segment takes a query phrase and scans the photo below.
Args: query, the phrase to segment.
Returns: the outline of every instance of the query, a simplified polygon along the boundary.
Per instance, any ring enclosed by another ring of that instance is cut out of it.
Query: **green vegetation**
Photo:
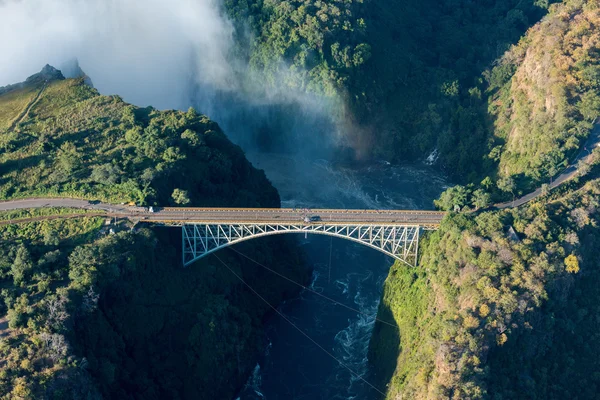
[[[400,334],[395,328],[378,323],[371,346],[370,359],[380,366],[380,376],[384,381],[391,377],[387,398],[481,398],[510,399],[519,397],[534,398],[595,398],[600,378],[588,372],[598,370],[596,335],[600,327],[597,318],[586,318],[597,309],[600,299],[594,278],[600,272],[597,253],[600,183],[596,178],[579,190],[554,200],[545,198],[518,209],[470,214],[449,214],[439,230],[427,236],[423,244],[419,269],[411,270],[395,264],[386,282],[379,314],[382,319],[396,321]],[[398,343],[395,349],[389,349],[389,343]]]
[[[181,267],[181,234],[178,228],[155,228],[141,226],[94,216],[14,224],[9,220],[72,213],[69,209],[46,209],[7,211],[0,215],[0,399],[98,399],[231,398],[254,366],[263,342],[262,320],[270,310],[213,257],[205,259],[186,269]],[[262,172],[253,168],[239,148],[228,141],[216,123],[190,109],[185,112],[135,108],[115,96],[102,96],[79,80],[47,79],[43,73],[0,94],[0,107],[25,116],[13,129],[0,130],[0,199],[34,196],[62,196],[144,204],[174,204],[278,207],[279,197]],[[283,237],[243,244],[239,249],[297,281],[308,279],[295,249]],[[297,287],[270,274],[232,253],[225,252],[219,257],[273,305],[296,292]],[[26,93],[42,93],[37,100],[22,101]]]
[[[118,96],[102,96],[79,80],[57,80],[50,83],[29,113],[29,118],[17,126],[15,131],[0,133],[0,198],[10,198],[40,196],[59,196],[96,199],[114,203],[133,202],[140,204],[177,204],[172,195],[175,189],[186,191],[190,201],[197,205],[240,205],[253,206],[268,204],[275,207],[279,202],[273,187],[256,184],[264,180],[264,174],[251,168],[241,149],[228,141],[216,123],[190,109],[187,113],[172,111],[160,112],[150,108],[142,109],[126,104]],[[0,97],[0,106],[8,107],[13,99],[10,92]],[[190,165],[190,160],[200,162],[195,168]]]
[[[52,216],[80,214],[95,213],[103,213],[99,210],[81,209],[57,207],[43,207],[45,208],[23,209],[8,211],[0,211],[0,221],[6,221],[28,219],[43,216]]]
[[[439,150],[440,162],[454,178],[469,181],[495,168],[494,161],[483,157],[489,152],[488,141],[492,136],[486,108],[487,92],[502,71],[490,72],[490,65],[515,43],[528,28],[537,22],[547,10],[549,1],[543,0],[488,0],[475,2],[468,0],[344,0],[329,1],[311,0],[228,0],[225,7],[236,22],[239,53],[250,61],[251,73],[274,86],[284,85],[335,98],[341,106],[341,117],[345,123],[351,121],[357,126],[344,132],[350,144],[361,154],[368,154],[396,161],[425,156],[435,148]]]
[[[25,90],[14,91],[4,95],[3,100],[0,104],[0,130],[8,129],[11,125],[19,116],[29,103],[35,96],[38,92],[35,87],[30,87]]]
[[[579,176],[553,192],[541,185],[543,197],[518,209],[488,211],[492,203],[514,199],[554,177],[579,152],[600,112],[600,7],[591,0],[493,0],[225,0],[224,7],[234,21],[238,55],[248,61],[250,80],[266,91],[283,86],[329,98],[339,107],[337,117],[354,125],[346,137],[358,152],[395,161],[423,157],[437,148],[440,163],[461,185],[447,189],[435,205],[451,212],[439,230],[424,237],[418,270],[394,265],[386,282],[378,317],[397,326],[376,325],[368,357],[375,363],[380,388],[388,384],[387,398],[551,399],[596,397],[600,388],[598,331],[600,261],[597,257],[600,190],[597,161],[579,167]],[[230,398],[244,381],[262,344],[262,320],[269,311],[213,257],[185,270],[180,268],[180,236],[177,230],[140,228],[121,222],[103,226],[104,218],[88,217],[13,225],[4,221],[69,210],[23,211],[0,214],[0,311],[7,316],[0,321],[0,398],[146,398]],[[64,196],[142,205],[245,206],[278,207],[279,197],[262,172],[251,167],[240,148],[229,142],[217,124],[192,109],[186,112],[136,108],[116,96],[102,96],[79,80],[65,80],[49,67],[23,84],[0,89],[0,199],[40,196]],[[297,281],[305,279],[298,255],[284,239],[243,244],[258,259]],[[279,303],[295,289],[227,251],[221,257],[271,303]]]
[[[494,181],[513,176],[518,190],[526,191],[562,170],[583,145],[600,110],[596,26],[599,12],[595,2],[576,0],[551,5],[552,1],[454,1],[372,0],[368,1],[264,0],[229,0],[225,6],[237,25],[238,52],[249,61],[251,74],[273,86],[283,85],[335,98],[342,104],[340,118],[354,122],[360,128],[347,130],[348,141],[360,153],[395,160],[425,156],[437,147],[440,164],[453,178],[463,182],[476,182],[489,175]],[[527,32],[550,9],[550,14]]]
[[[501,59],[492,72],[494,78],[491,82],[489,110],[494,117],[495,142],[491,146],[490,157],[499,161],[499,176],[515,176],[517,180],[524,181],[521,186],[531,182],[537,184],[542,180],[554,176],[568,164],[570,159],[578,152],[589,135],[593,122],[600,114],[600,39],[596,33],[600,22],[600,10],[597,3],[592,1],[568,1],[563,5],[555,7],[550,15],[528,32],[518,45],[512,47]]]
[[[489,154],[472,153],[477,165],[470,174],[461,173],[469,184],[451,187],[434,203],[443,210],[476,212],[449,215],[439,230],[427,236],[423,242],[419,270],[409,271],[396,264],[386,282],[379,316],[396,322],[399,329],[377,324],[370,349],[370,358],[377,367],[382,384],[389,383],[387,398],[554,399],[575,398],[596,399],[599,386],[597,333],[600,327],[596,317],[600,296],[597,286],[600,263],[597,254],[600,183],[598,179],[598,152],[585,164],[578,165],[578,172],[571,181],[552,191],[544,182],[568,165],[590,134],[592,123],[600,114],[597,82],[593,76],[599,64],[597,26],[600,14],[596,2],[575,0],[552,6],[550,14],[535,26],[488,71],[484,72],[485,82],[472,92],[481,100],[476,107],[487,107],[491,122],[481,139]],[[530,191],[541,186],[542,197],[519,208],[482,212],[491,202],[511,200]]]
[[[251,72],[265,78],[269,85],[276,87],[282,83],[290,87],[330,96],[338,95],[350,82],[348,78],[359,67],[366,63],[370,57],[370,45],[364,42],[366,25],[361,15],[364,0],[336,0],[332,1],[310,0],[225,0],[225,7],[237,23],[239,51],[250,62]],[[247,30],[249,24],[253,34],[243,33]]]

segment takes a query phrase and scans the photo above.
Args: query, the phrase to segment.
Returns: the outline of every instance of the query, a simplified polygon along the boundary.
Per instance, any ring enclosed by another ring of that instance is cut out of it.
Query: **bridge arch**
[[[182,226],[183,264],[187,266],[204,257],[223,248],[252,239],[274,235],[294,233],[299,234],[317,234],[331,236],[349,240],[370,247],[411,266],[416,266],[419,236],[421,227],[416,225],[338,224],[285,224],[237,223],[235,224],[186,224]]]

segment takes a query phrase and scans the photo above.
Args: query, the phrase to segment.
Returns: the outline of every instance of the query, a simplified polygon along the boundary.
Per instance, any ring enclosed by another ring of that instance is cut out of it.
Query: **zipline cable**
[[[329,271],[328,280],[328,284],[330,284],[331,275],[331,271],[332,255],[332,243],[333,237],[330,237],[330,245],[329,262]]]
[[[280,316],[314,344],[352,374],[383,396],[386,394],[380,390],[357,373],[318,343],[296,325],[281,312],[264,298],[250,285],[222,260],[216,253],[212,253],[223,265],[251,291]]]
[[[365,316],[370,318],[374,318],[376,321],[392,327],[398,329],[397,325],[380,319],[372,315],[351,307],[339,302],[300,283],[295,281],[257,261],[237,250],[233,246],[228,248],[241,256],[258,265],[265,269],[290,282],[300,287],[305,290],[315,294],[335,304],[357,313]]]

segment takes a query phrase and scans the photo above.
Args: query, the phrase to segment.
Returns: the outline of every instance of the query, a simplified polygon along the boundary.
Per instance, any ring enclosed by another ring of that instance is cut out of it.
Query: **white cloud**
[[[141,106],[152,105],[161,108],[177,108],[187,106],[186,94],[191,80],[218,89],[228,88],[231,84],[232,76],[227,56],[232,44],[232,25],[221,15],[218,5],[212,0],[0,0],[0,86],[21,81],[39,70],[47,63],[59,67],[68,60],[77,58],[82,68],[92,79],[96,87],[104,94],[119,94],[127,101]]]

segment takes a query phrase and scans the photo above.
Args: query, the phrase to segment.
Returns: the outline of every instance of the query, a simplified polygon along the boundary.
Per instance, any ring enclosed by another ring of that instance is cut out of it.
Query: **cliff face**
[[[481,105],[482,96],[486,86],[482,73],[546,13],[549,1],[532,0],[474,1],[466,0],[351,0],[328,2],[317,0],[291,1],[231,0],[224,5],[238,29],[236,37],[240,39],[238,54],[247,56],[252,72],[260,77],[259,86],[289,87],[295,91],[307,91],[339,100],[334,115],[339,115],[345,141],[356,150],[357,155],[401,161],[411,158],[424,158],[436,148],[440,162],[454,178],[464,180],[475,170],[488,165],[480,159],[486,152],[490,133]]]
[[[31,76],[27,78],[25,82],[9,85],[4,87],[0,87],[0,95],[2,95],[12,91],[16,91],[24,88],[39,85],[48,82],[58,80],[63,80],[65,79],[61,72],[50,65],[46,65],[40,72]]]
[[[532,28],[520,42],[505,54],[494,71],[497,76],[505,76],[505,83],[497,82],[500,86],[492,91],[490,107],[494,120],[497,143],[492,155],[500,161],[499,171],[501,175],[536,181],[554,175],[564,167],[588,137],[592,123],[600,112],[600,55],[597,50],[600,45],[599,25],[600,21],[600,11],[595,1],[567,1],[560,5],[556,5],[549,16]]]
[[[4,302],[0,310],[8,325],[1,330],[6,339],[1,348],[0,398],[76,398],[152,399],[175,398],[231,398],[253,367],[262,345],[262,320],[270,309],[215,258],[206,258],[185,269],[181,265],[181,232],[175,228],[130,227],[124,222],[112,222],[106,227],[101,217],[0,226],[0,277]],[[0,198],[39,196],[58,196],[165,205],[279,207],[279,196],[262,172],[252,167],[239,147],[232,144],[214,122],[190,109],[187,113],[136,108],[113,96],[101,96],[81,79],[63,79],[59,72],[47,66],[39,75],[0,94]],[[299,282],[307,278],[298,254],[284,237],[247,243],[237,249]],[[218,257],[272,304],[277,304],[297,290],[226,249]],[[38,210],[4,214],[1,219],[42,213]],[[69,210],[45,210],[47,214]]]
[[[396,323],[396,327],[376,324],[369,355],[377,369],[381,388],[389,383],[387,398],[427,399],[432,398],[504,399],[523,398],[555,399],[564,398],[596,399],[598,384],[598,358],[597,333],[600,326],[597,318],[587,318],[588,312],[596,313],[600,300],[596,287],[600,263],[597,252],[600,194],[597,156],[595,163],[580,169],[579,176],[548,195],[515,209],[449,215],[438,230],[425,238],[421,248],[419,268],[410,270],[395,264],[385,284],[378,318]],[[552,8],[550,15],[529,31],[519,44],[507,52],[490,74],[490,114],[495,123],[497,145],[490,155],[499,161],[501,177],[514,177],[525,185],[555,174],[589,133],[592,121],[600,115],[598,95],[598,4],[593,1],[567,1]]]

